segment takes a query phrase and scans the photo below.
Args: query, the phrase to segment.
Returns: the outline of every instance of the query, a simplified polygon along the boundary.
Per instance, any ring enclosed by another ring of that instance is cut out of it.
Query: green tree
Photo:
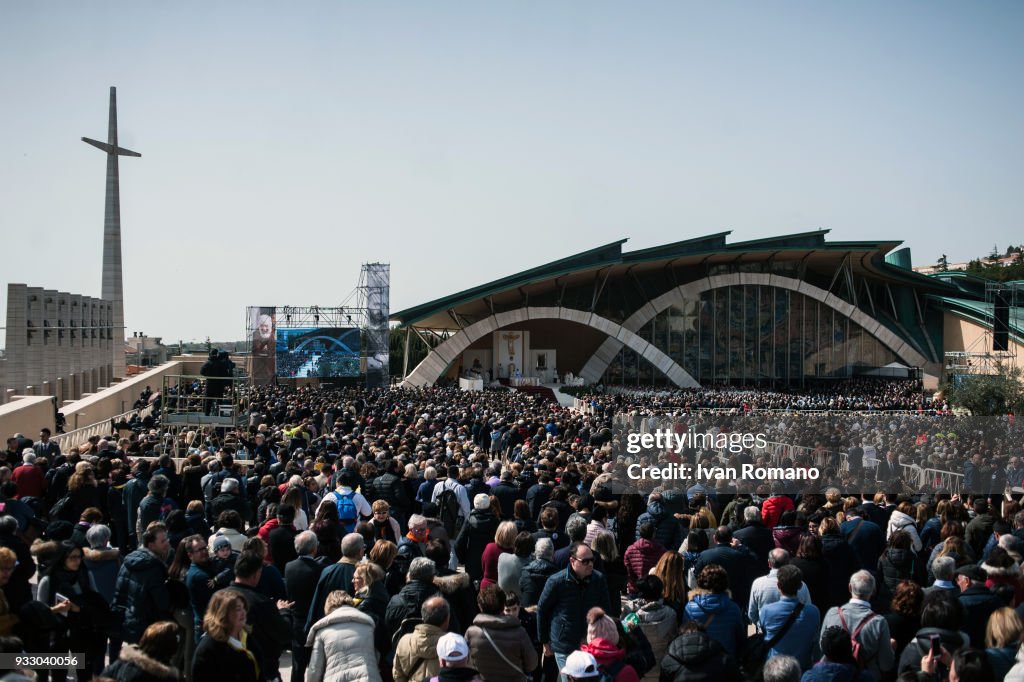
[[[942,254],[938,261],[938,270],[941,272],[948,272],[948,260],[946,254]]]
[[[977,375],[964,375],[946,384],[944,390],[946,397],[954,407],[963,407],[978,416],[988,416],[1003,415],[1009,412],[1020,415],[1024,407],[1024,385],[1021,368],[1000,363],[995,374]]]

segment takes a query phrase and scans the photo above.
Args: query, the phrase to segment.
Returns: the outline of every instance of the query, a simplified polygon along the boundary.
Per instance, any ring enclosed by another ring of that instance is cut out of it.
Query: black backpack
[[[456,493],[450,488],[444,487],[442,491],[438,496],[437,502],[439,509],[439,518],[447,533],[449,538],[455,537],[460,510]]]

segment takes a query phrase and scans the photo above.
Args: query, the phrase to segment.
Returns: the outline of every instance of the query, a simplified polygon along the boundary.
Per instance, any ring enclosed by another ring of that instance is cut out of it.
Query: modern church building
[[[993,303],[983,281],[963,273],[917,274],[911,270],[910,253],[899,241],[827,241],[827,230],[729,244],[726,232],[636,251],[623,252],[624,239],[392,314],[390,319],[425,341],[432,349],[420,363],[403,371],[406,385],[421,386],[465,376],[506,383],[599,383],[624,386],[775,385],[863,375],[920,376],[928,387],[936,385],[946,369],[946,352],[974,352],[992,336]],[[1023,309],[1010,306],[1008,356],[1015,362],[1024,341]]]

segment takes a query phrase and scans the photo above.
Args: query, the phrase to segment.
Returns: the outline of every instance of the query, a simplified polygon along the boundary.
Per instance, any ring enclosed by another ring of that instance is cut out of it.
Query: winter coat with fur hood
[[[525,680],[533,677],[529,674],[535,669],[538,663],[538,656],[529,636],[516,617],[503,615],[499,616],[480,613],[474,620],[472,625],[466,630],[465,637],[470,649],[471,667],[475,668],[485,682],[495,682]],[[516,671],[510,663],[515,665],[524,675]]]
[[[102,676],[121,682],[176,682],[180,679],[178,670],[172,666],[161,663],[145,654],[136,645],[127,645],[121,649],[118,660],[112,663],[103,670]]]
[[[1002,585],[1007,585],[1013,589],[1013,599],[1012,606],[1016,607],[1024,601],[1024,579],[1020,565],[1015,563],[1005,568],[992,566],[986,562],[982,564],[982,568],[986,571],[987,577],[985,584],[989,589],[994,590]]]

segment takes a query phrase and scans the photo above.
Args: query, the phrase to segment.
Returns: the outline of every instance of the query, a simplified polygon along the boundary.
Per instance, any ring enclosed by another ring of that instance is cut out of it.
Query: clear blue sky
[[[965,259],[1024,240],[1022,101],[1024,6],[1021,2],[461,3],[49,2],[0,3],[0,156],[0,222],[4,259],[0,309],[5,309],[7,281],[99,296],[105,159],[79,137],[106,138],[108,86],[117,85],[121,144],[144,155],[120,163],[127,332],[141,330],[169,341],[242,338],[245,305],[338,305],[354,288],[363,262],[391,262],[393,311],[626,236],[631,250],[727,229],[735,241],[827,227],[833,239],[903,238],[918,263]]]

